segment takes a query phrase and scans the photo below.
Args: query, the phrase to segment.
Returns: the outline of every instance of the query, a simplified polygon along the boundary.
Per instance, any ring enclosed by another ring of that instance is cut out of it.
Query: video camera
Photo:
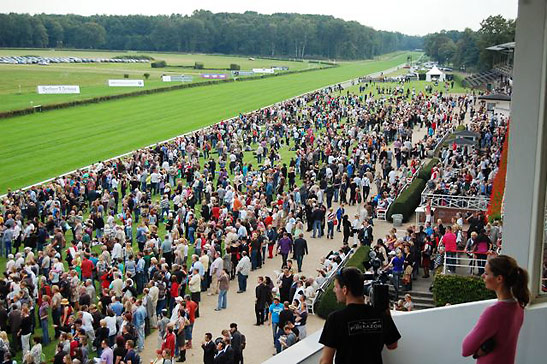
[[[373,272],[371,273],[364,273],[364,281],[365,279],[364,289],[365,295],[368,296],[373,307],[379,310],[385,310],[389,308],[389,276],[386,271],[380,269],[382,265],[375,251],[371,250],[369,253],[369,260],[364,262],[363,265],[367,270],[372,268]]]

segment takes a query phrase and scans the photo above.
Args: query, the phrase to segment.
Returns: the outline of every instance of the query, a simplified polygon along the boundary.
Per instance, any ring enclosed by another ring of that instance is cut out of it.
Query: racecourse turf
[[[328,66],[315,63],[271,60],[258,58],[252,61],[246,57],[191,54],[174,54],[152,53],[148,52],[144,54],[159,60],[165,60],[171,66],[163,68],[151,68],[151,63],[52,63],[48,65],[26,64],[0,64],[0,112],[26,108],[41,105],[56,104],[70,101],[86,99],[101,96],[126,93],[148,89],[173,86],[175,82],[162,82],[161,78],[162,74],[177,75],[189,75],[194,77],[192,83],[209,81],[200,77],[200,73],[223,73],[230,76],[230,71],[225,70],[232,64],[238,64],[242,70],[250,70],[254,68],[268,68],[272,66],[286,66],[291,71]],[[110,52],[59,51],[31,49],[24,50],[0,49],[0,56],[18,56],[29,55],[54,57],[75,56],[86,58],[111,58],[117,55],[136,56],[136,53]],[[80,85],[80,94],[37,94],[36,85]],[[140,79],[145,81],[145,87],[109,87],[106,82],[110,79]],[[195,62],[200,62],[207,68],[214,68],[215,70],[206,69],[202,70],[193,69]],[[144,73],[149,74],[149,79],[145,78]]]
[[[0,193],[26,186],[108,158],[212,124],[221,120],[271,104],[325,86],[399,65],[406,61],[407,53],[399,53],[394,56],[375,61],[347,62],[335,68],[251,81],[227,83],[130,98],[1,120],[0,148]]]

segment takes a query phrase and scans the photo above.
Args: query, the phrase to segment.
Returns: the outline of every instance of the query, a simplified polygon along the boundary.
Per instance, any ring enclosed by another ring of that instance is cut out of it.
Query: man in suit
[[[371,225],[370,224],[368,219],[363,220],[363,227],[362,231],[363,235],[361,242],[363,245],[367,245],[370,246],[373,240],[373,229]]]
[[[271,295],[267,287],[264,282],[264,279],[261,275],[258,279],[258,284],[255,289],[255,294],[256,298],[255,305],[255,313],[257,321],[255,325],[258,326],[264,324],[265,316],[265,308],[269,301],[271,301]]]
[[[234,351],[230,344],[230,338],[216,338],[216,345],[217,353],[214,358],[214,364],[234,364]]]
[[[294,241],[294,246],[293,250],[294,252],[294,256],[297,262],[298,270],[298,272],[302,272],[302,264],[303,258],[305,254],[308,254],[308,249],[306,240],[303,237],[303,233],[300,233],[298,238]]]
[[[244,348],[244,343],[243,336],[238,330],[237,323],[231,323],[230,325],[231,341],[231,345],[230,345],[233,350],[234,356],[234,364],[243,364],[243,357],[242,352]]]
[[[205,339],[202,344],[201,346],[204,352],[203,355],[203,360],[204,364],[214,364],[214,360],[216,352],[216,348],[214,343],[212,340],[212,334],[210,333],[206,333],[205,335]]]

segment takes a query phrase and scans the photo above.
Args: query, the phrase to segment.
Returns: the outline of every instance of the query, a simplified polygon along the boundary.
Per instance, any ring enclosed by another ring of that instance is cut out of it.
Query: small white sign
[[[165,82],[190,82],[193,80],[192,76],[178,75],[166,75],[162,76],[162,81]]]
[[[251,70],[255,73],[259,73],[272,74],[275,72],[274,69],[270,68],[254,68]]]
[[[108,80],[108,85],[111,87],[144,87],[144,81],[142,80],[135,80],[124,79],[120,80]]]
[[[78,94],[80,93],[80,89],[78,85],[39,85],[38,87],[37,85],[37,90],[38,94]]]

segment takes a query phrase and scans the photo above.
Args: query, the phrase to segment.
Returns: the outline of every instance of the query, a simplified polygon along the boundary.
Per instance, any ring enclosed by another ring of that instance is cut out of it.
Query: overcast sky
[[[286,12],[329,15],[346,20],[354,20],[378,30],[398,31],[409,35],[421,35],[442,30],[462,30],[468,27],[474,30],[479,29],[481,20],[491,15],[499,14],[507,18],[516,18],[517,14],[518,0],[266,0],[202,0],[198,1],[186,0],[0,0],[0,12],[4,13],[15,12],[19,13],[76,14],[84,15],[105,14],[125,15],[130,14],[156,15],[161,14],[191,14],[194,10],[203,9],[215,12],[243,12],[249,10],[267,14]]]

